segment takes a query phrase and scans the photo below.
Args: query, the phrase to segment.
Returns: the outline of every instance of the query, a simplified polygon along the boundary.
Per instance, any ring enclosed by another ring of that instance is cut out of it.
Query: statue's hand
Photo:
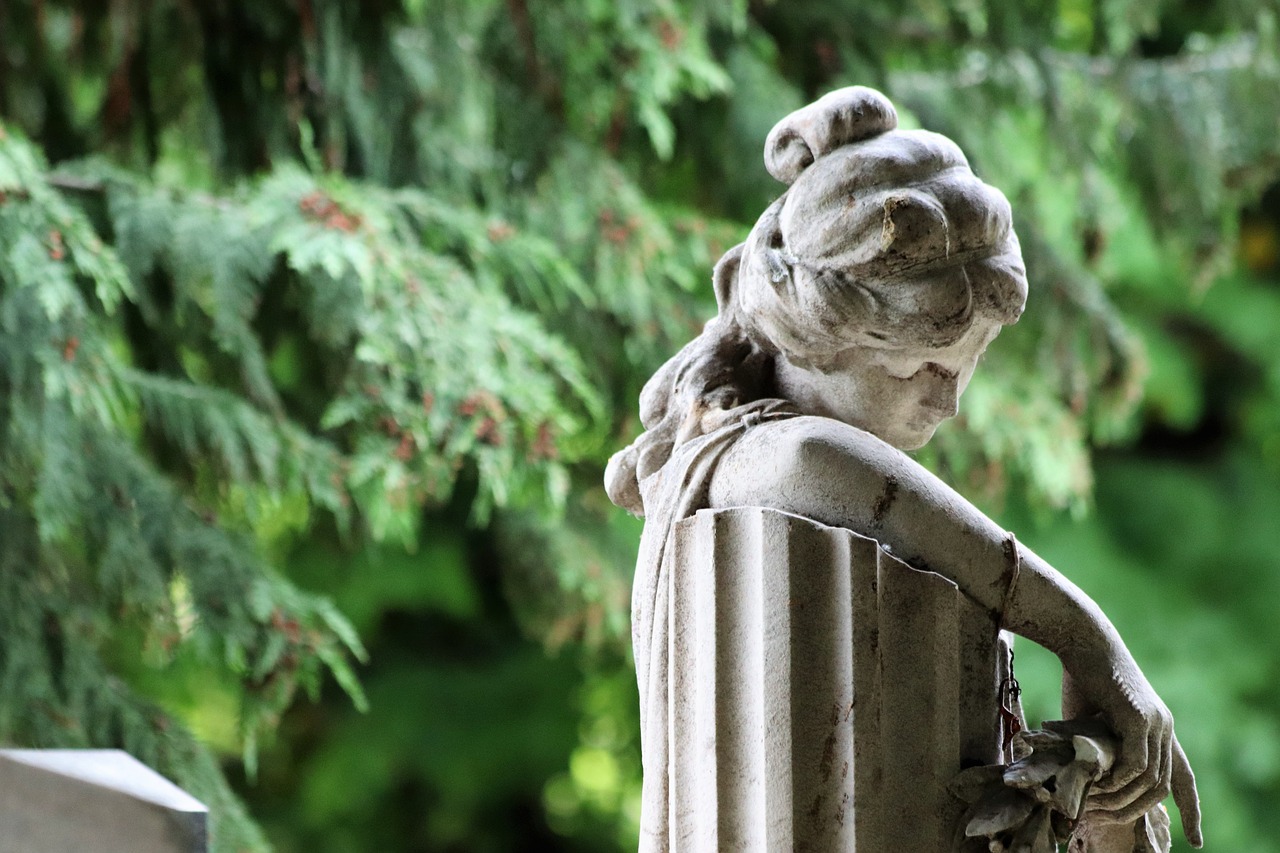
[[[1064,713],[1073,716],[1092,711],[1101,712],[1120,740],[1119,757],[1109,773],[1096,783],[1086,807],[1095,820],[1129,823],[1136,821],[1172,793],[1180,813],[1184,832],[1189,843],[1198,848],[1202,846],[1199,803],[1193,771],[1174,733],[1172,715],[1146,679],[1126,649],[1122,645],[1118,651],[1113,650],[1107,663],[1070,667],[1070,689],[1064,699]]]

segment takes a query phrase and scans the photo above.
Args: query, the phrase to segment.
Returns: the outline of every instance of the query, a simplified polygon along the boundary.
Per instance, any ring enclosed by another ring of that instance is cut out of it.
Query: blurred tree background
[[[714,310],[708,270],[780,190],[763,172],[762,141],[776,119],[827,90],[856,82],[884,89],[909,124],[950,134],[1013,203],[1032,281],[1028,315],[995,343],[955,419],[919,457],[1053,561],[1102,603],[1169,704],[1199,776],[1209,845],[1226,851],[1280,850],[1280,552],[1280,41],[1276,0],[956,0],[902,4],[885,0],[0,0],[0,741],[25,746],[123,746],[212,804],[216,852],[634,850],[639,788],[635,683],[628,661],[628,584],[641,524],[609,506],[599,483],[608,454],[634,437],[639,386]],[[1019,657],[1033,717],[1056,717],[1052,661],[1029,648]]]

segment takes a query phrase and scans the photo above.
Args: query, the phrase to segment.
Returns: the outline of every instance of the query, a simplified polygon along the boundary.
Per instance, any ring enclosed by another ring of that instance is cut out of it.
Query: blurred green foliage
[[[1273,520],[1280,515],[1280,129],[1280,41],[1275,0],[1089,0],[890,3],[886,0],[568,0],[535,4],[522,0],[209,0],[7,0],[0,16],[0,742],[127,747],[208,800],[215,808],[214,850],[402,851],[619,850],[635,847],[639,783],[635,684],[627,660],[628,583],[641,524],[609,506],[598,483],[607,455],[635,435],[639,386],[713,312],[708,270],[780,189],[763,172],[761,142],[776,119],[825,90],[857,82],[883,88],[907,123],[950,134],[1013,203],[1032,283],[1027,317],[993,345],[956,418],[919,457],[1012,528],[1103,603],[1172,708],[1202,785],[1207,838],[1220,850],[1272,850],[1280,785],[1278,566]],[[1018,654],[1032,716],[1054,717],[1054,663],[1030,647]]]

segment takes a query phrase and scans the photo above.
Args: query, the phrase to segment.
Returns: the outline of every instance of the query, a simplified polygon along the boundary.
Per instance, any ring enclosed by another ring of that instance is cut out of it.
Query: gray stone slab
[[[121,750],[0,750],[0,853],[205,853],[207,849],[207,808],[185,791]]]

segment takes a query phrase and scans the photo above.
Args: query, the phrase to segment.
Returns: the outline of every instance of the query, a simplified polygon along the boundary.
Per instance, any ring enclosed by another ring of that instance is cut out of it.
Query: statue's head
[[[646,433],[612,459],[606,480],[613,501],[638,513],[643,511],[638,483],[664,466],[676,446],[723,426],[739,406],[760,399],[785,398],[805,413],[832,417],[865,430],[904,450],[925,444],[941,421],[952,415],[979,357],[1003,325],[1017,321],[1026,299],[1026,275],[1005,196],[976,178],[957,145],[937,133],[897,129],[897,113],[881,93],[860,86],[838,90],[781,120],[768,137],[765,153],[766,168],[790,188],[762,214],[746,241],[719,261],[713,277],[720,316],[647,382],[639,404]]]
[[[1026,299],[1026,277],[1006,198],[974,175],[960,149],[946,137],[926,131],[898,130],[894,107],[875,90],[855,86],[834,92],[778,122],[766,142],[765,165],[790,188],[763,213],[745,243],[725,256],[717,268],[716,286],[722,314],[741,326],[755,342],[776,354],[780,392],[804,408],[854,424],[901,448],[912,449],[926,443],[940,421],[955,413],[957,400],[983,350],[1003,325],[1017,321]]]

